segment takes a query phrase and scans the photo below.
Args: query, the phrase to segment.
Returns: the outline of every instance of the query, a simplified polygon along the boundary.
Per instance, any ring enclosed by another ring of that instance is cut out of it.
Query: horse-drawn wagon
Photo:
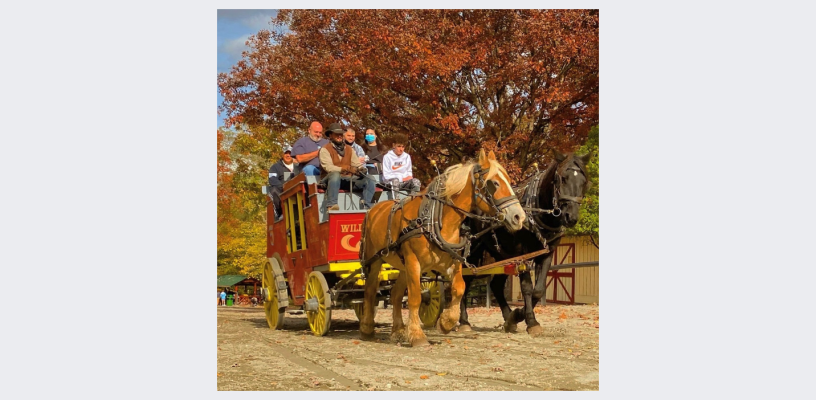
[[[338,204],[341,210],[327,210],[324,205],[325,190],[319,184],[319,177],[300,174],[285,183],[280,197],[282,213],[277,216],[272,201],[267,204],[267,261],[262,276],[262,294],[265,300],[266,319],[271,329],[281,329],[287,312],[302,311],[306,313],[311,331],[318,336],[325,335],[330,330],[332,309],[353,309],[359,319],[362,314],[363,291],[366,279],[376,279],[379,283],[378,300],[388,303],[391,289],[400,272],[386,265],[375,277],[364,276],[358,255],[361,241],[361,228],[366,212],[361,206],[361,193],[341,189]],[[435,275],[423,278],[424,293],[423,312],[426,320],[435,321],[441,311],[441,297]],[[396,193],[378,188],[372,203],[394,199]],[[378,180],[377,175],[360,178]]]
[[[557,245],[565,227],[577,223],[579,206],[588,185],[585,169],[589,156],[559,156],[556,163],[542,173],[537,173],[515,196],[508,175],[491,154],[487,155],[482,151],[477,161],[450,167],[421,193],[395,202],[395,192],[378,189],[371,203],[377,203],[368,212],[361,207],[361,193],[341,191],[338,211],[330,211],[323,207],[325,192],[319,187],[317,177],[300,174],[284,184],[281,200],[282,215],[276,218],[272,202],[267,204],[267,264],[263,272],[263,288],[267,321],[271,329],[281,329],[287,309],[306,311],[311,331],[320,337],[330,330],[332,309],[352,308],[361,322],[361,338],[373,339],[373,310],[378,301],[394,304],[392,338],[406,338],[414,345],[428,345],[419,324],[449,332],[458,324],[464,331],[470,327],[463,297],[473,276],[499,274],[492,287],[506,319],[505,330],[512,331],[517,323],[526,320],[528,332],[534,336],[542,331],[532,310],[544,294],[544,284],[551,260],[548,245]],[[508,275],[521,276],[525,307],[511,312],[501,293]],[[410,322],[406,336],[400,309],[407,286]],[[498,262],[483,266],[480,259],[486,251]],[[446,283],[451,289],[451,304],[444,312]],[[536,275],[535,285],[531,279],[531,269]],[[480,265],[470,271],[463,266]],[[472,245],[475,251],[467,257]],[[362,179],[378,179],[371,175]],[[470,224],[470,229],[459,228]]]

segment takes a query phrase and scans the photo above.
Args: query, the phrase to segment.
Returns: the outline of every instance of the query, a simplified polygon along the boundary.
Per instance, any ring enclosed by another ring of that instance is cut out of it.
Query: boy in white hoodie
[[[385,154],[383,158],[383,178],[384,182],[390,183],[395,190],[407,190],[413,192],[420,192],[421,182],[412,176],[412,163],[410,155],[404,152],[405,145],[407,142],[407,137],[402,134],[397,134],[392,139],[392,149]]]

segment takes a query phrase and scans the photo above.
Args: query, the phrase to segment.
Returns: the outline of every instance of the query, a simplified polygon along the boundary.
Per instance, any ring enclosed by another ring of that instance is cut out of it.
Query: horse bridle
[[[557,167],[555,173],[556,177],[554,185],[554,192],[553,205],[556,209],[561,201],[573,202],[578,204],[582,204],[584,196],[580,196],[578,197],[562,195],[561,192],[561,182],[563,178],[561,174],[560,175]],[[572,167],[565,168],[565,172],[568,171],[579,171],[583,174],[586,180],[586,173],[580,165],[581,164],[576,164],[579,168],[570,168]]]
[[[545,213],[550,214],[554,217],[558,217],[562,214],[559,205],[562,201],[577,203],[581,205],[585,196],[569,196],[561,194],[561,182],[563,177],[559,171],[559,165],[554,166],[554,175],[552,209],[544,209],[538,208],[538,197],[539,189],[542,179],[547,175],[548,171],[543,171],[536,174],[533,179],[525,190],[527,198],[527,207],[523,208],[529,213]],[[586,179],[587,175],[581,163],[576,163],[578,168],[567,167],[564,171],[580,171]],[[535,203],[536,207],[530,207],[530,200],[535,197]]]
[[[472,180],[474,188],[474,201],[478,199],[488,204],[496,214],[496,218],[502,223],[506,217],[502,214],[503,210],[521,202],[516,195],[512,194],[499,199],[495,199],[495,193],[498,189],[496,182],[485,178],[489,170],[482,169],[477,163],[472,172]],[[485,194],[482,194],[480,187],[484,190]]]

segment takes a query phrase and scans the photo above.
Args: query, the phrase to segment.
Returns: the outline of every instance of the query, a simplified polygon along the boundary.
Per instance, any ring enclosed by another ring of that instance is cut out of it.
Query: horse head
[[[522,228],[526,218],[526,214],[522,208],[511,186],[509,177],[505,169],[498,163],[492,149],[487,156],[482,148],[477,163],[481,176],[476,181],[474,190],[477,194],[477,200],[475,206],[484,214],[498,217],[505,225],[509,231],[514,232]]]
[[[553,178],[552,196],[553,206],[561,210],[560,219],[561,226],[572,227],[576,225],[579,219],[579,210],[585,194],[590,184],[586,172],[586,166],[593,154],[580,155],[570,154],[566,155],[556,152],[556,160],[558,164],[555,169],[555,175]],[[540,204],[547,204],[548,199],[541,197]],[[547,188],[541,187],[540,197]]]

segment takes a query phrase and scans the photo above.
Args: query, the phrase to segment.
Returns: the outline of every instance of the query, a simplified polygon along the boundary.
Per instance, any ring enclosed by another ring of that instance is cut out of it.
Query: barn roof
[[[239,284],[245,280],[247,284],[256,283],[260,283],[256,279],[242,275],[224,275],[217,277],[217,287],[226,287],[233,286]]]

